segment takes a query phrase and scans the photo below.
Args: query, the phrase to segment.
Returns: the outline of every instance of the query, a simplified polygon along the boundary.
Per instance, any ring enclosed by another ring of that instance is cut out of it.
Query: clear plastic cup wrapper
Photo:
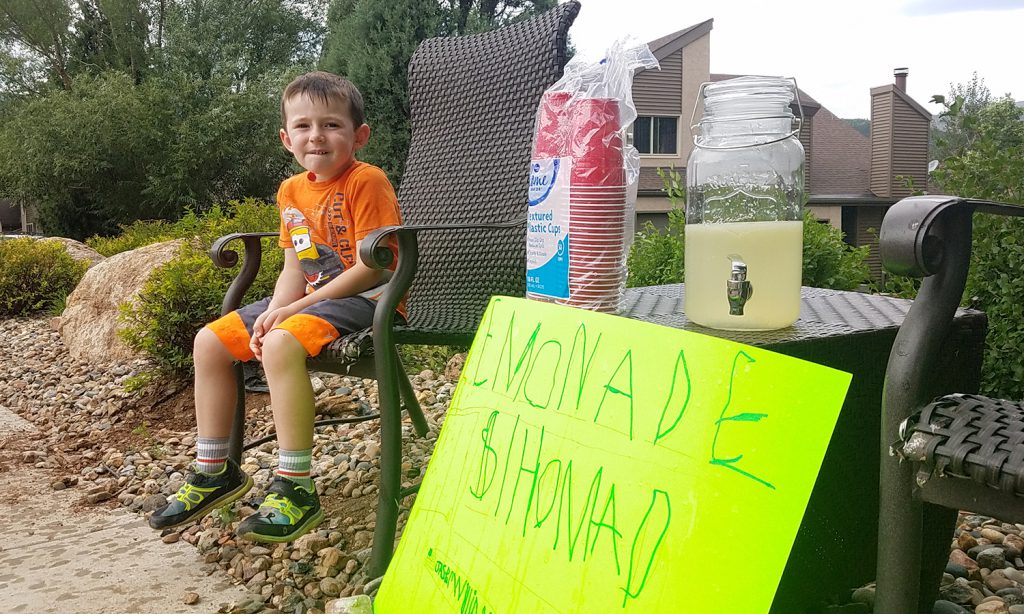
[[[527,298],[614,314],[620,310],[627,276],[626,263],[634,232],[636,199],[639,171],[639,153],[627,142],[626,133],[637,116],[631,93],[634,74],[639,70],[659,67],[647,45],[629,37],[615,42],[600,62],[588,62],[576,57],[567,64],[563,77],[542,95],[536,117],[530,179],[527,236]]]

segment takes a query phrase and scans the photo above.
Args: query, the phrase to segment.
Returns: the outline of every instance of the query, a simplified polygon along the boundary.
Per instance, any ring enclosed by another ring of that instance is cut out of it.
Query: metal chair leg
[[[932,614],[934,602],[938,599],[940,582],[948,560],[950,543],[954,532],[959,511],[941,506],[924,503],[923,508],[923,524],[921,558],[920,598],[918,608],[919,614]]]
[[[420,437],[425,437],[428,431],[428,426],[424,415],[412,385],[403,367],[396,346],[394,355],[398,368],[398,372],[397,381],[401,389],[400,393],[404,409],[408,414],[411,420],[416,433]]]
[[[912,468],[909,463],[900,463],[897,458],[891,457],[882,462],[880,487],[881,507],[876,583],[875,612],[879,614],[911,614],[919,611],[918,602],[921,575],[922,513],[923,503],[912,497],[911,488],[913,481]]]
[[[375,335],[375,357],[378,380],[378,392],[380,408],[380,431],[381,445],[378,505],[371,555],[366,571],[369,578],[382,577],[388,566],[393,554],[400,496],[401,458],[401,416],[400,395],[401,385],[398,380],[405,377],[394,357],[393,345]],[[377,345],[387,343],[383,348]]]

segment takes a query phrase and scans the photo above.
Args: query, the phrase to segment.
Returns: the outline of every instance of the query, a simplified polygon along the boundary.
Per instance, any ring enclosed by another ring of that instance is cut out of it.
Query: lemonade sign
[[[409,521],[375,604],[376,613],[435,612],[484,613],[651,612],[768,612],[850,381],[849,374],[774,353],[704,335],[561,306],[497,296],[491,302],[475,338]],[[737,545],[743,543],[743,568],[757,571],[739,591],[727,571],[738,565]]]

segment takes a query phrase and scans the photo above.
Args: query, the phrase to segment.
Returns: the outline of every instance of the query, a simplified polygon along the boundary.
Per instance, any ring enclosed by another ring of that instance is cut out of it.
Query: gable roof
[[[930,121],[933,117],[927,110],[902,90],[893,84],[885,85],[871,88],[870,92],[873,97],[875,94],[891,92],[908,104],[913,109],[923,117]]]
[[[871,143],[869,138],[856,130],[845,120],[837,117],[826,108],[822,107],[814,116],[811,132],[811,156],[809,185],[812,196],[838,195],[849,196],[873,196],[870,190]]]
[[[659,61],[678,51],[703,36],[710,32],[713,26],[713,19],[709,19],[705,21],[662,37],[648,43],[648,47],[654,55]]]

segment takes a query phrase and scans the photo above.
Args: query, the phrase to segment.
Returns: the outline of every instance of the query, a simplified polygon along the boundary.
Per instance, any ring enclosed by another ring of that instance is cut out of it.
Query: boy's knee
[[[201,359],[215,356],[226,352],[224,345],[220,338],[208,328],[204,327],[195,335],[193,349],[193,356],[197,359]]]
[[[274,329],[264,336],[262,346],[264,368],[273,369],[277,364],[288,363],[298,360],[304,360],[307,354],[305,349],[295,336],[288,331],[280,329]]]

